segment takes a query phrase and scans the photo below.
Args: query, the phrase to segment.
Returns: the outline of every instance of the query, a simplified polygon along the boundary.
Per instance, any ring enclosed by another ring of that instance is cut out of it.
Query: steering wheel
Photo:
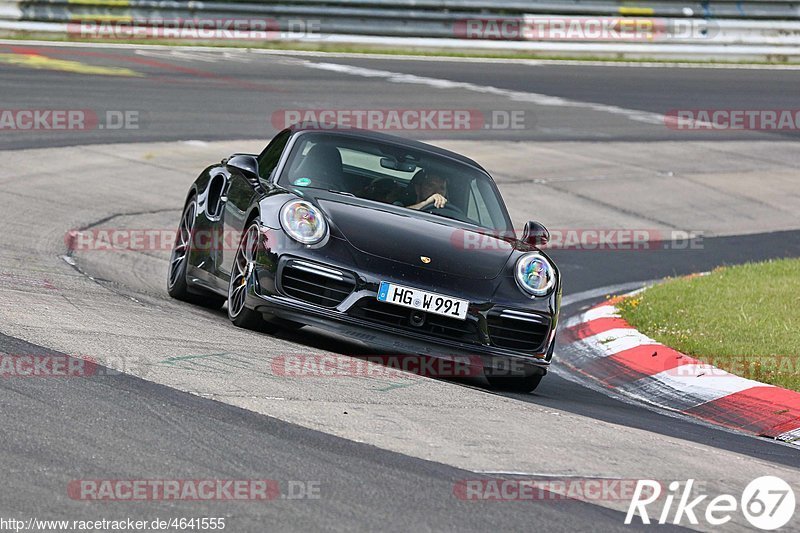
[[[421,208],[421,211],[427,212],[441,216],[458,220],[464,222],[468,221],[462,209],[448,202],[443,208],[436,208],[433,203],[427,205]]]

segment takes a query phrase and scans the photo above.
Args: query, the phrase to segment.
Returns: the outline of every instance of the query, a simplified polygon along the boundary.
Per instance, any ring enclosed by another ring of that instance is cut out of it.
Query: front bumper
[[[364,252],[353,247],[333,226],[327,238],[315,245],[301,245],[286,235],[280,227],[276,214],[287,198],[280,193],[260,200],[261,223],[260,240],[253,274],[249,279],[245,306],[265,315],[325,329],[388,355],[400,354],[479,358],[483,367],[504,370],[510,368],[541,374],[547,373],[552,356],[560,303],[560,274],[556,289],[546,297],[529,298],[520,291],[513,274],[515,255],[501,254],[506,267],[490,270],[498,273],[494,278],[469,272],[469,260],[461,273],[456,267],[435,269]],[[407,322],[391,325],[357,313],[361,301],[375,301],[382,280],[465,299],[470,302],[468,314],[473,331],[426,319],[437,331],[409,328]],[[308,261],[346,273],[353,287],[343,301],[326,306],[289,293],[281,285],[281,268],[291,260]],[[193,250],[189,271],[193,284],[205,290],[227,296],[233,252],[224,245],[224,237],[221,244],[201,253]],[[499,342],[498,338],[508,339],[527,326],[504,327],[505,312],[516,316],[527,315],[530,323],[536,322],[540,328],[528,339],[517,342]],[[438,252],[444,253],[456,242],[438,242]],[[429,243],[422,239],[419,253],[428,253]],[[443,335],[441,329],[456,330],[455,335]],[[496,336],[492,329],[505,330]],[[365,223],[364,232],[371,228]],[[389,235],[385,239],[400,238]]]
[[[514,371],[545,374],[551,363],[544,359],[546,353],[538,357],[530,354],[521,354],[495,347],[455,342],[447,339],[418,335],[403,329],[393,328],[354,317],[332,309],[326,309],[279,295],[262,295],[251,293],[247,306],[266,315],[318,327],[346,337],[351,340],[385,352],[379,355],[394,354],[410,354],[434,357],[464,357],[472,359],[479,358],[484,368],[492,368],[502,371]]]

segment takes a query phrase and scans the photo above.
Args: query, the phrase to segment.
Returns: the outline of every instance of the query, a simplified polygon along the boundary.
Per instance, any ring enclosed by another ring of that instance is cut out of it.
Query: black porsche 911
[[[279,132],[260,154],[236,154],[204,170],[192,185],[187,196],[168,272],[168,292],[172,297],[213,308],[227,303],[229,317],[236,326],[265,331],[311,325],[329,329],[388,353],[443,357],[465,356],[479,363],[491,385],[530,392],[547,372],[553,353],[561,292],[561,277],[555,265],[539,248],[550,236],[542,224],[527,222],[521,238],[516,237],[508,212],[492,178],[481,166],[464,156],[430,145],[380,133],[348,129],[324,129],[299,125]]]

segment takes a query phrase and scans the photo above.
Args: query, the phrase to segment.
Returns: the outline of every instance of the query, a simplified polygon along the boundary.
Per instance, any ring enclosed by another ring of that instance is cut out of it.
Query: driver
[[[408,208],[419,210],[431,204],[436,208],[443,208],[449,200],[446,198],[447,192],[447,182],[445,178],[440,175],[433,173],[426,173],[422,175],[420,180],[413,184],[416,197],[416,202],[410,205],[404,206]]]

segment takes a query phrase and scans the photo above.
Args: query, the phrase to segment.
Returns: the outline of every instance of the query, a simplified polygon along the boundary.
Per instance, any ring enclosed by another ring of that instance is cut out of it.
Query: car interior
[[[325,189],[373,201],[405,207],[419,202],[416,185],[430,175],[435,175],[444,180],[447,202],[444,208],[437,209],[431,204],[421,209],[426,212],[492,229],[505,229],[507,225],[497,192],[486,176],[464,165],[435,155],[405,150],[396,146],[346,137],[326,138],[312,134],[306,136],[294,149],[283,179],[284,184],[296,187]]]

